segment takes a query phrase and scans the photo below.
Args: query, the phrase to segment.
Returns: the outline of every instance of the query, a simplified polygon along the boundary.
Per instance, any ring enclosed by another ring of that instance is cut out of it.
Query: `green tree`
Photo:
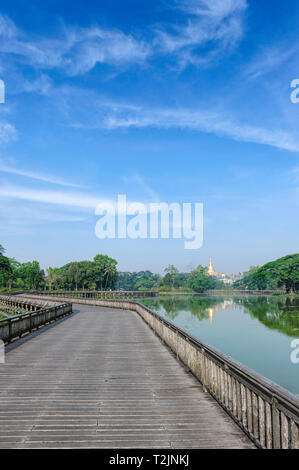
[[[262,290],[275,289],[281,287],[285,289],[287,293],[298,293],[299,289],[299,254],[295,254],[289,255],[266,264],[261,267],[249,270],[240,281],[235,282],[235,287],[241,288]]]
[[[11,264],[9,258],[3,255],[4,250],[2,246],[1,245],[0,260],[0,282],[1,286],[6,286],[7,283],[12,276],[13,272]]]
[[[44,286],[45,281],[44,276],[44,272],[40,268],[38,261],[34,261],[30,262],[24,263],[21,264],[19,270],[18,268],[18,273],[23,280],[24,280],[25,286],[26,288],[31,289],[37,289]]]
[[[114,284],[114,278],[116,275],[116,264],[117,264],[115,260],[110,259],[106,265],[104,272],[105,280],[105,288],[106,290],[109,285],[111,287],[112,284]]]
[[[165,286],[172,287],[172,288],[177,287],[178,280],[179,276],[179,270],[173,265],[169,265],[164,269],[165,275],[162,281]]]
[[[82,281],[84,277],[84,271],[81,266],[79,262],[72,262],[71,264],[70,262],[67,272],[67,280],[70,284],[72,289],[74,286],[76,291],[77,289],[78,291],[78,285],[82,285]]]
[[[49,267],[47,270],[47,274],[46,281],[48,285],[50,290],[52,290],[52,288],[56,286],[56,282],[59,275],[56,268]]]
[[[207,268],[200,265],[197,268],[191,272],[190,277],[188,281],[188,285],[193,291],[201,293],[209,289],[214,289],[216,284],[216,280],[212,277],[208,275],[207,274]]]
[[[97,285],[101,290],[104,286],[106,290],[108,287],[114,289],[117,277],[117,270],[116,268],[117,264],[116,260],[105,255],[98,254],[94,258],[94,279],[91,281],[96,282]]]
[[[18,285],[19,287],[23,287],[23,283],[21,279],[19,277],[19,271],[21,264],[13,258],[9,258],[10,266],[10,271],[7,277],[7,282],[6,284],[8,292],[11,292],[12,287],[14,283]]]

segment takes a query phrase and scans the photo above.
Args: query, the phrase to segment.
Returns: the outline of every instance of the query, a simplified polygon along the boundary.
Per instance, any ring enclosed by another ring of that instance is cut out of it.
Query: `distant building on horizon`
[[[218,273],[214,268],[212,262],[212,258],[210,255],[209,259],[209,263],[208,270],[207,272],[209,276],[215,277],[222,281],[226,284],[232,284],[233,282],[233,276],[231,276],[226,273],[222,272],[223,273]]]
[[[219,275],[214,269],[212,262],[212,258],[210,255],[209,259],[208,274],[211,276],[218,277]]]

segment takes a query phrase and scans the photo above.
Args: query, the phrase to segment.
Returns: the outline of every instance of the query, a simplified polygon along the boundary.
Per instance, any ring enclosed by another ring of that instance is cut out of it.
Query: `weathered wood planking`
[[[204,392],[196,379],[178,362],[176,358],[135,312],[123,310],[79,305],[73,305],[74,309],[80,310],[80,314],[71,316],[52,327],[46,327],[38,333],[34,333],[16,344],[7,347],[6,365],[0,365],[0,448],[254,448],[252,443],[210,395]]]
[[[299,449],[299,400],[297,396],[266,378],[198,339],[143,305],[135,301],[125,300],[111,300],[77,299],[77,303],[103,307],[126,309],[137,312],[144,320],[169,347],[173,352],[193,373],[208,392],[214,397],[241,428],[259,448],[292,449]],[[35,295],[34,299],[47,299],[48,297]]]

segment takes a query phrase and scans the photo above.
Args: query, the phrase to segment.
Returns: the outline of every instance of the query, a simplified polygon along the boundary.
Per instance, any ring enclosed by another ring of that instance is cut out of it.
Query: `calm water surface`
[[[291,344],[293,339],[299,338],[299,298],[273,297],[257,297],[245,296],[241,297],[163,296],[164,297],[144,299],[140,301],[146,305],[196,337],[223,352],[266,377],[279,384],[299,396],[299,364],[293,364],[290,356],[292,351]]]

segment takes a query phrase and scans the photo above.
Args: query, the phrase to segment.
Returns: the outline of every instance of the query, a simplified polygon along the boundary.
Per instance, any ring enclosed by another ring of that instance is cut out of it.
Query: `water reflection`
[[[294,364],[290,359],[292,339],[299,337],[299,298],[287,298],[282,296],[256,297],[249,296],[227,297],[201,296],[170,296],[142,300],[145,304],[204,342],[214,347],[284,387],[294,393],[299,394],[299,364]]]
[[[215,314],[217,311],[234,310],[241,310],[256,319],[268,328],[279,331],[289,336],[293,337],[299,336],[299,297],[271,296],[267,297],[262,296],[254,297],[247,296],[226,298],[226,297],[181,296],[168,296],[166,297],[144,299],[143,303],[154,310],[165,312],[165,316],[173,321],[183,311],[187,311],[199,320],[204,320],[209,319],[211,326],[215,320]]]
[[[236,299],[236,303],[244,307],[245,311],[249,313],[252,317],[257,319],[268,328],[279,331],[290,337],[299,336],[299,298],[289,298],[277,296],[272,297],[252,298]]]

